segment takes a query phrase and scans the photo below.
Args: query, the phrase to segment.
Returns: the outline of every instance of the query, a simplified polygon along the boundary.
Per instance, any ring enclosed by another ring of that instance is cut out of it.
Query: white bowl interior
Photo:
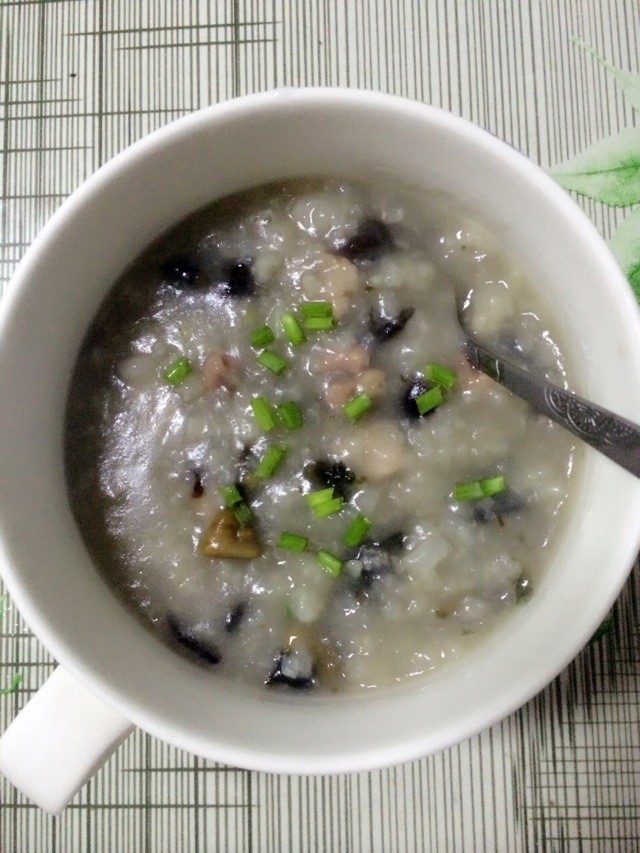
[[[81,339],[107,289],[143,246],[186,214],[220,196],[267,181],[299,175],[385,173],[411,185],[447,191],[475,211],[498,234],[563,318],[571,360],[579,367],[580,392],[640,422],[640,323],[630,290],[596,232],[570,200],[537,168],[491,136],[435,109],[380,95],[335,90],[282,91],[240,100],[193,115],[145,139],[107,165],[64,205],[29,251],[3,304],[0,331],[0,479],[1,571],[24,617],[56,657],[88,686],[148,731],[204,756],[257,769],[294,772],[332,772],[361,769],[414,758],[470,735],[508,713],[544,686],[578,651],[618,593],[639,545],[640,482],[605,459],[589,452],[571,524],[542,586],[522,610],[468,659],[426,680],[389,693],[348,698],[276,697],[211,677],[165,648],[126,611],[93,568],[69,511],[62,464],[62,424],[67,385]]]

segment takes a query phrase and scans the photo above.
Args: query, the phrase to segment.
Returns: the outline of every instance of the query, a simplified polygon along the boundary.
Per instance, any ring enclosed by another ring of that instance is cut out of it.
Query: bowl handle
[[[131,722],[97,698],[82,686],[62,668],[58,667],[37,693],[22,710],[0,738],[0,770],[11,783],[42,809],[54,815],[59,813],[131,731]]]

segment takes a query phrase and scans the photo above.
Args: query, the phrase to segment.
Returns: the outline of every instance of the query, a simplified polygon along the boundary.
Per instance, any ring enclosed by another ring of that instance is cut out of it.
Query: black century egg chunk
[[[377,260],[383,255],[393,250],[395,246],[390,229],[384,222],[373,218],[368,218],[361,221],[354,236],[340,242],[336,247],[337,253],[353,262],[372,262]]]
[[[192,497],[197,499],[204,495],[205,490],[202,479],[202,471],[198,468],[194,468],[193,474]]]
[[[369,597],[368,594],[375,582],[379,580],[384,576],[394,571],[393,556],[398,554],[403,550],[405,537],[402,531],[396,531],[379,541],[362,543],[356,555],[356,559],[362,563],[362,569],[355,583],[354,590],[357,597]]]
[[[252,272],[250,260],[243,260],[224,265],[219,275],[219,289],[223,294],[232,298],[243,298],[252,295],[256,288],[256,282]],[[162,263],[160,270],[165,281],[177,288],[190,287],[205,284],[208,276],[204,275],[198,265],[185,254],[175,254]]]
[[[432,409],[420,415],[415,399],[427,391],[432,387],[423,376],[418,375],[409,383],[404,392],[401,399],[401,408],[404,415],[413,418],[425,417],[434,413],[437,409]]]
[[[227,615],[225,619],[225,629],[228,633],[232,633],[236,632],[247,614],[247,605],[245,601],[239,601]]]
[[[193,286],[197,281],[200,270],[196,264],[185,255],[173,255],[164,262],[161,266],[161,274],[168,283],[176,287]]]
[[[402,331],[415,312],[415,308],[411,307],[405,307],[394,318],[382,313],[377,314],[372,311],[370,315],[369,327],[375,341],[381,343],[390,340]]]
[[[518,493],[511,489],[507,489],[504,491],[474,502],[473,509],[473,520],[479,523],[484,524],[496,520],[500,521],[506,516],[516,514],[525,508],[525,501]]]
[[[233,298],[242,298],[250,296],[255,292],[256,286],[256,282],[251,267],[251,261],[243,261],[235,263],[227,269],[221,288],[223,292]]]
[[[315,680],[315,669],[313,664],[306,655],[300,656],[296,649],[288,648],[282,651],[278,657],[273,668],[266,681],[267,685],[281,685],[300,690],[308,689],[314,686]]]
[[[205,641],[199,638],[193,628],[187,627],[181,624],[173,614],[168,614],[166,620],[173,637],[178,643],[201,660],[212,665],[217,665],[221,660],[221,655],[216,645],[211,641]]]
[[[354,472],[346,467],[342,462],[328,459],[321,459],[305,468],[305,473],[307,473],[310,479],[319,485],[326,488],[333,487],[335,496],[348,500],[349,487],[355,482],[355,476]]]

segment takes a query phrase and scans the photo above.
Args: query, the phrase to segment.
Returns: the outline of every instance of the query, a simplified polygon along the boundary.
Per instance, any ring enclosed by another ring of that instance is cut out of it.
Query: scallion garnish
[[[266,325],[252,332],[250,339],[250,343],[253,348],[258,349],[262,348],[272,342],[275,337],[273,330],[267,325]]]
[[[324,501],[313,508],[313,511],[317,519],[322,518],[334,513],[341,511],[344,505],[344,501],[342,497],[337,497],[330,500]]]
[[[357,547],[363,542],[372,524],[364,515],[358,514],[352,521],[345,532],[343,539],[343,543],[347,546],[352,547]]]
[[[286,360],[276,353],[265,348],[257,357],[257,362],[262,366],[276,374],[281,374],[287,366]]]
[[[222,496],[226,507],[231,508],[238,504],[242,503],[243,499],[242,495],[235,484],[231,484],[220,488],[219,490]]]
[[[305,501],[310,508],[315,509],[316,507],[333,499],[334,491],[333,486],[325,489],[307,494],[305,497]]]
[[[292,551],[299,552],[305,551],[308,545],[308,538],[295,534],[289,532],[283,531],[277,543],[276,547]]]
[[[454,496],[456,501],[463,501],[477,499],[484,497],[483,491],[479,481],[471,481],[469,482],[456,484],[454,491]]]
[[[441,405],[444,400],[441,387],[437,385],[436,386],[421,394],[415,397],[414,401],[418,409],[419,414],[423,415]]]
[[[344,563],[337,557],[326,549],[319,549],[316,555],[317,560],[320,566],[328,572],[334,577],[338,577],[340,574]]]
[[[303,427],[303,415],[298,405],[292,401],[288,401],[276,406],[276,410],[278,417],[287,430],[291,431]]]
[[[432,382],[441,387],[447,390],[451,390],[457,378],[456,372],[437,362],[429,362],[424,369],[424,376]]]
[[[497,475],[492,477],[481,479],[479,482],[485,496],[491,496],[506,491],[506,483],[503,475]]]
[[[333,307],[331,303],[326,301],[311,301],[301,303],[299,306],[300,311],[305,319],[314,318],[329,318],[333,317]]]
[[[344,412],[352,421],[356,421],[367,411],[373,406],[373,400],[369,395],[362,393],[352,399],[342,407]]]
[[[284,445],[273,445],[268,447],[262,459],[254,473],[258,477],[265,479],[272,476],[276,471],[287,453],[288,447]]]
[[[295,346],[299,346],[307,340],[302,327],[295,316],[291,313],[286,313],[282,315],[281,322],[286,335],[290,342]]]
[[[264,431],[269,431],[276,426],[276,420],[274,412],[270,404],[264,397],[258,396],[253,397],[250,404],[259,425]]]
[[[242,502],[233,507],[231,510],[240,527],[245,527],[251,523],[253,516],[251,510],[247,504]]]
[[[333,317],[309,317],[304,320],[304,329],[311,331],[327,331],[335,328],[335,322]]]
[[[164,379],[170,384],[175,386],[181,383],[192,371],[193,367],[189,359],[183,356],[180,356],[172,362],[163,374]]]
[[[334,487],[330,487],[325,489],[311,493],[305,496],[305,500],[308,506],[314,511],[315,517],[319,519],[339,511],[344,507],[344,499],[339,496],[334,498]]]
[[[456,501],[460,501],[480,499],[487,497],[506,491],[506,483],[503,475],[497,475],[495,476],[481,479],[464,483],[460,483],[455,486],[454,495]]]

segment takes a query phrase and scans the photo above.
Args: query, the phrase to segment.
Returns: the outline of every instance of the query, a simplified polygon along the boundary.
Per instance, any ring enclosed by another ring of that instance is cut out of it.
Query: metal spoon
[[[465,337],[463,347],[466,358],[470,363],[523,399],[536,411],[548,417],[636,476],[640,477],[640,426],[602,407],[598,406],[535,375],[505,360],[474,340],[466,329],[463,319],[459,311],[460,324]]]

